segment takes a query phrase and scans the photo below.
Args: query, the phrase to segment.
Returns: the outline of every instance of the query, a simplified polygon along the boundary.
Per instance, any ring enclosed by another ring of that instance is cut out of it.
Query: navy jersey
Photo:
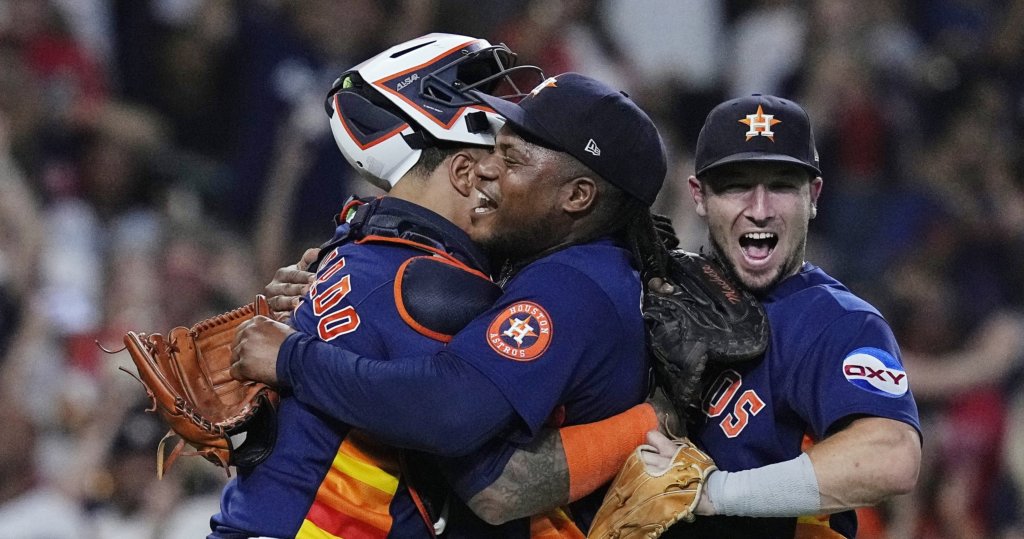
[[[627,251],[608,239],[561,249],[527,265],[510,281],[495,305],[457,334],[445,349],[432,355],[385,360],[349,352],[298,334],[290,335],[282,346],[277,365],[279,378],[302,402],[401,447],[409,447],[447,456],[443,468],[459,497],[451,499],[446,537],[581,537],[602,499],[598,492],[572,506],[572,517],[579,522],[578,528],[561,510],[488,528],[458,500],[468,499],[498,478],[515,447],[529,442],[542,427],[590,422],[621,412],[642,401],[648,386],[639,276]]]
[[[799,457],[804,439],[819,440],[843,426],[848,419],[863,416],[883,417],[908,423],[920,431],[918,415],[893,333],[878,311],[818,268],[806,263],[798,274],[783,281],[763,300],[771,328],[771,341],[763,359],[711,371],[703,395],[703,414],[690,429],[691,436],[714,458],[719,469],[726,471],[742,471]],[[798,518],[751,518],[718,516],[700,517],[691,525],[677,524],[665,537],[764,538],[793,538],[798,524]],[[800,526],[826,526],[846,537],[856,536],[856,516],[852,510],[828,516],[799,518]]]
[[[228,538],[254,536],[364,539],[394,537],[424,538],[432,536],[402,477],[400,452],[283,392],[278,414],[279,431],[273,452],[267,460],[250,470],[240,470],[222,493],[221,512],[213,517],[214,537]],[[318,339],[378,358],[399,357],[439,350],[444,343],[417,332],[407,324],[396,306],[394,285],[399,268],[413,257],[430,254],[406,242],[344,243],[330,250],[321,262],[314,285],[293,314],[293,327]],[[484,260],[464,232],[431,211],[397,199],[385,198],[378,202],[380,208],[396,219],[413,218],[434,228],[435,235],[456,246],[454,253],[464,261]]]
[[[475,367],[497,386],[515,410],[521,422],[502,437],[515,443],[530,440],[542,427],[593,422],[621,412],[642,401],[647,391],[648,375],[645,346],[645,331],[640,309],[641,285],[629,253],[608,239],[566,248],[528,265],[505,285],[504,293],[492,309],[475,320],[454,338],[443,354],[451,354]],[[502,454],[501,439],[485,446],[485,451],[446,463],[445,468],[461,496],[469,497],[497,479],[512,449],[506,446]],[[571,514],[585,531],[604,495],[598,491],[573,505]],[[495,529],[484,535],[467,531],[471,518],[452,523],[454,537],[497,537]]]

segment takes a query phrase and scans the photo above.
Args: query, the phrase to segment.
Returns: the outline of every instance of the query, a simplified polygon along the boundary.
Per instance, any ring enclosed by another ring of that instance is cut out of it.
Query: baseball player
[[[698,137],[695,174],[688,181],[698,215],[707,222],[712,249],[740,282],[764,301],[773,337],[763,358],[743,364],[708,370],[701,409],[689,435],[712,456],[720,470],[709,475],[692,524],[676,524],[664,537],[762,538],[855,537],[857,528],[854,507],[874,504],[911,490],[916,482],[921,455],[920,421],[892,331],[877,310],[804,258],[809,221],[814,218],[823,183],[808,116],[798,104],[770,95],[755,95],[726,101],[711,111]],[[667,455],[674,449],[665,437],[653,434]]]
[[[514,442],[527,442],[546,424],[586,422],[624,411],[642,399],[646,389],[642,325],[636,305],[640,280],[629,262],[631,255],[610,239],[591,241],[622,224],[608,221],[623,206],[646,210],[642,202],[624,202],[618,187],[599,178],[574,176],[583,166],[561,152],[531,145],[534,157],[547,156],[542,173],[528,179],[535,190],[556,193],[567,184],[578,185],[584,199],[564,201],[565,213],[588,211],[603,218],[564,219],[554,204],[515,206],[514,189],[508,196],[510,211],[562,220],[561,231],[536,242],[536,251],[565,242],[562,251],[574,251],[590,271],[552,262],[518,274],[495,307],[473,322],[497,327],[499,338],[478,343],[451,330],[465,324],[464,315],[488,308],[501,291],[487,281],[488,259],[462,232],[506,214],[495,207],[502,195],[485,196],[469,182],[470,176],[505,171],[505,163],[487,152],[495,119],[491,108],[464,101],[455,86],[475,83],[485,91],[509,63],[508,50],[460,36],[431,35],[390,49],[343,75],[329,99],[332,128],[345,157],[371,177],[386,180],[392,196],[349,204],[334,240],[323,249],[316,280],[291,321],[298,330],[282,347],[281,379],[284,389],[277,446],[268,461],[239,475],[224,491],[221,512],[213,518],[214,537],[284,536],[313,537],[428,537],[451,520],[450,536],[528,536],[539,532],[578,537],[577,528],[559,511],[509,523],[500,530],[491,529],[458,502],[430,504],[406,480],[404,454],[385,443],[450,455],[475,454],[451,464],[457,491],[467,499],[494,484],[517,453]],[[604,325],[628,320],[626,328],[597,327],[608,337],[604,356],[581,344],[569,326],[560,334],[555,317],[573,319],[555,300],[571,291],[586,309],[606,308]],[[272,330],[291,332],[287,327],[263,318],[239,333],[235,374],[276,379],[277,343],[272,346],[270,374],[259,371],[250,352]],[[664,174],[664,156],[654,127],[634,105],[622,119],[649,129],[647,151],[655,156],[651,174],[628,185],[652,200]],[[565,87],[584,86],[570,97],[577,101],[610,91],[585,77],[569,76]],[[481,357],[478,367],[447,353],[421,358],[411,356],[437,349],[446,341],[469,357]],[[570,273],[577,283],[546,291],[560,273]],[[382,359],[353,361],[337,354],[344,346],[351,354]],[[648,407],[633,424],[651,426],[652,413]],[[538,380],[536,399],[527,391],[529,376]],[[586,379],[573,378],[572,368],[583,365]],[[472,356],[483,343],[491,356]],[[499,256],[530,255],[522,249]],[[535,235],[542,221],[528,222]],[[616,390],[602,391],[614,379]],[[573,173],[551,179],[551,172]],[[622,360],[606,361],[610,352]],[[337,370],[354,367],[360,374]]]

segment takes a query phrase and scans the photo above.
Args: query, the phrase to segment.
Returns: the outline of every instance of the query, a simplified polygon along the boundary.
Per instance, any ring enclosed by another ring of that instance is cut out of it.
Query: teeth
[[[774,233],[766,232],[762,232],[758,233],[748,233],[743,235],[743,237],[754,240],[765,240],[773,238],[776,236]]]
[[[481,191],[477,190],[479,201],[484,204],[491,203],[494,201],[488,196]]]
[[[473,209],[474,213],[484,213],[488,211],[489,210],[485,207],[478,207]]]

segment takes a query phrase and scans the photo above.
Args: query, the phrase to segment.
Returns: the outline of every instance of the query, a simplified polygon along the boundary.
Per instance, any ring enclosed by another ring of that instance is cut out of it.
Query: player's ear
[[[596,181],[588,176],[580,176],[566,182],[560,189],[559,194],[563,210],[569,213],[576,213],[585,211],[594,206],[597,198],[598,189]]]
[[[449,180],[453,188],[462,196],[468,197],[472,191],[473,187],[473,181],[472,172],[480,156],[477,154],[478,150],[474,149],[466,149],[457,152],[450,157],[447,164],[449,176]]]
[[[699,216],[704,217],[708,214],[704,202],[704,194],[705,194],[702,182],[694,176],[690,176],[688,179],[688,186],[692,197],[696,207],[696,212]]]
[[[823,185],[823,180],[820,176],[813,178],[810,182],[810,196],[812,205],[816,205],[819,197],[821,193]]]

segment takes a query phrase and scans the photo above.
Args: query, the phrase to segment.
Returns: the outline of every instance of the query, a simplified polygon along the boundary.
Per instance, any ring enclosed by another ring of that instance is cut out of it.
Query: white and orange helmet
[[[493,146],[495,133],[504,122],[492,109],[481,104],[468,93],[472,90],[507,98],[521,97],[545,77],[535,66],[516,66],[516,56],[504,44],[492,45],[487,40],[452,34],[432,33],[392,47],[346,71],[335,83],[327,97],[326,108],[334,138],[345,159],[378,187],[389,191],[417,162],[423,148],[448,143],[459,145]]]

